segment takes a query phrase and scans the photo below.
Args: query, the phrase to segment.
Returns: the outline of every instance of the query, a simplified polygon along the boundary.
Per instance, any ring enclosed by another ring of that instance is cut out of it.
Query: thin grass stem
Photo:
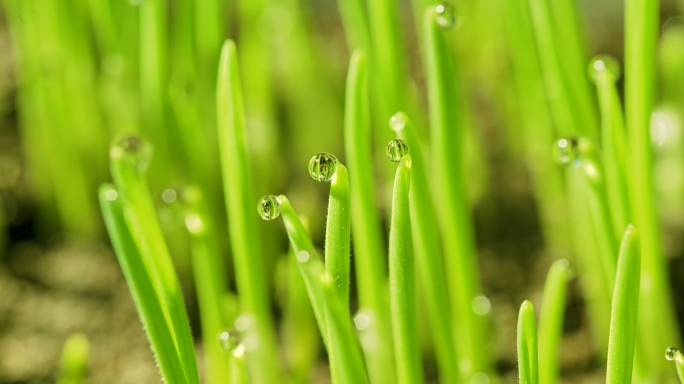
[[[526,384],[539,384],[537,340],[537,331],[535,319],[534,308],[530,301],[525,301],[521,306],[519,313],[517,328],[517,342],[519,382]]]
[[[560,347],[563,331],[563,326],[565,306],[565,298],[568,275],[568,260],[561,259],[553,263],[548,273],[546,283],[544,289],[543,298],[539,321],[539,379],[541,383],[552,384],[558,383],[560,375]]]

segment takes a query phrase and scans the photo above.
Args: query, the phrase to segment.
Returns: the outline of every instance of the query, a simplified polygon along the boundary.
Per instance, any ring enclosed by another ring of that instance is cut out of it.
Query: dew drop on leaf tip
[[[406,124],[406,115],[402,112],[398,112],[389,118],[389,125],[392,130],[396,132],[400,132],[401,131],[405,128]]]
[[[389,159],[394,162],[399,162],[403,156],[409,154],[409,149],[408,144],[403,140],[399,139],[395,139],[390,141],[386,149],[386,153]]]
[[[579,165],[579,140],[575,137],[566,137],[558,140],[554,146],[555,156],[556,161],[563,165],[571,165],[577,168]]]
[[[440,4],[435,7],[436,15],[435,21],[436,21],[438,25],[444,29],[450,29],[459,26],[461,22],[461,18],[454,6],[446,2]]]
[[[327,182],[331,181],[337,169],[338,161],[336,157],[332,154],[323,152],[324,153],[319,153],[313,156],[310,161],[308,167],[309,174],[314,180],[322,182]]]
[[[129,163],[135,167],[137,171],[142,172],[147,168],[152,158],[152,154],[153,150],[152,145],[141,138],[133,135],[121,137],[112,148],[109,155],[114,158],[123,156]]]
[[[280,204],[276,196],[272,195],[266,195],[261,198],[257,206],[257,210],[261,218],[268,221],[276,219],[280,214]]]
[[[679,351],[678,349],[673,347],[669,347],[666,351],[666,359],[670,361],[674,361]]]
[[[596,56],[590,61],[588,71],[590,79],[595,82],[597,81],[599,74],[604,73],[610,74],[613,78],[615,80],[619,79],[621,72],[621,68],[619,63],[617,59],[612,56],[605,54],[601,54]]]

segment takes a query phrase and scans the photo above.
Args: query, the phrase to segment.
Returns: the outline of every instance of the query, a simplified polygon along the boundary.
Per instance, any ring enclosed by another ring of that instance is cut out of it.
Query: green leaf
[[[88,340],[84,334],[78,333],[70,335],[65,344],[62,352],[60,368],[60,376],[57,384],[84,384],[88,371],[88,360],[90,347]]]
[[[560,362],[560,347],[563,331],[563,325],[565,305],[565,298],[568,275],[568,260],[558,260],[553,264],[549,270],[544,290],[539,322],[539,370],[540,382],[548,384],[556,384],[559,380],[560,370],[559,366]]]
[[[626,384],[631,382],[634,356],[638,314],[641,266],[641,246],[638,230],[630,224],[624,234],[621,245],[612,304],[611,322],[607,363],[607,384]]]
[[[241,310],[253,317],[259,342],[255,350],[248,352],[247,361],[252,379],[257,383],[274,383],[278,381],[278,358],[274,325],[272,317],[263,260],[253,207],[257,200],[252,191],[251,178],[242,92],[235,44],[229,40],[223,46],[219,68],[217,96],[217,111],[219,146],[231,244],[235,265],[237,288],[241,301]]]
[[[533,304],[529,301],[524,301],[520,308],[517,329],[517,346],[518,358],[519,384],[539,384],[537,341],[537,332]]]

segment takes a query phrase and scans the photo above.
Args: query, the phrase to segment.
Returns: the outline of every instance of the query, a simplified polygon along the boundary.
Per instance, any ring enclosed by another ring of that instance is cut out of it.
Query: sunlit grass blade
[[[453,361],[457,362],[455,340],[451,325],[450,305],[446,280],[444,272],[444,261],[442,257],[438,227],[434,203],[429,185],[428,174],[425,163],[425,158],[416,132],[409,118],[403,112],[399,112],[390,119],[390,125],[397,131],[397,135],[407,142],[411,156],[411,169],[409,199],[411,226],[416,265],[420,274],[420,283],[423,287],[425,294],[426,306],[428,313],[439,367],[441,382],[452,383],[459,381],[459,372]]]
[[[204,382],[208,384],[225,383],[228,377],[228,372],[223,349],[219,342],[219,335],[227,328],[228,323],[222,310],[222,297],[228,289],[226,278],[226,270],[220,248],[216,226],[211,217],[209,208],[200,190],[195,187],[189,187],[183,194],[183,198],[187,203],[187,211],[185,217],[185,225],[190,235],[192,265],[197,294],[202,332],[205,368]]]
[[[56,384],[85,384],[88,371],[88,361],[90,353],[90,347],[88,339],[84,334],[78,333],[74,333],[67,339],[62,352],[60,367],[60,376]]]
[[[348,171],[344,165],[338,162],[336,171],[331,181],[330,195],[328,207],[325,244],[325,260],[326,270],[333,280],[333,284],[338,295],[345,308],[349,308],[350,262],[350,229],[350,196]]]
[[[542,304],[539,321],[539,379],[541,383],[550,384],[554,384],[559,381],[560,369],[560,347],[563,331],[563,323],[565,311],[565,298],[568,275],[568,261],[563,259],[555,262],[549,270],[544,290]]]
[[[328,335],[327,348],[336,350],[331,357],[336,360],[331,363],[337,366],[333,372],[337,377],[338,383],[368,383],[368,379],[357,340],[352,331],[351,320],[335,290],[330,276],[326,273],[325,268],[301,222],[286,197],[281,195],[278,199],[284,224],[298,261],[300,270],[308,291],[310,300],[318,321],[321,333]]]
[[[278,381],[278,356],[276,350],[276,339],[263,263],[264,258],[261,252],[254,210],[255,197],[252,192],[251,178],[247,142],[244,110],[236,49],[233,41],[227,41],[223,47],[219,70],[219,83],[217,91],[217,113],[219,137],[219,144],[230,235],[236,274],[236,279],[242,310],[253,316],[260,343],[254,351],[248,351],[247,362],[249,366],[251,379],[258,383],[273,383]]]
[[[543,76],[539,63],[529,12],[528,0],[505,1],[505,22],[512,60],[513,73],[521,116],[527,166],[529,170],[536,200],[542,229],[546,242],[553,254],[560,255],[569,254],[572,246],[568,219],[568,206],[562,171],[550,161],[549,146],[556,138],[548,105],[545,96],[529,84],[542,84]]]
[[[423,372],[418,339],[418,333],[415,286],[415,273],[414,258],[411,240],[411,228],[409,202],[411,159],[410,155],[405,155],[401,159],[397,168],[394,186],[389,241],[389,268],[390,298],[397,370],[398,384],[419,383],[423,381]]]
[[[394,357],[389,312],[389,307],[383,239],[375,200],[374,177],[372,167],[367,166],[372,163],[372,156],[368,88],[368,72],[366,56],[362,50],[355,50],[351,58],[346,89],[344,128],[347,166],[349,170],[351,199],[351,214],[356,277],[360,308],[371,312],[374,319],[366,331],[379,341],[375,343],[362,343],[371,381],[377,384],[395,381]]]
[[[250,383],[248,374],[244,345],[241,345],[229,352],[229,361],[228,365],[229,367],[230,377],[228,381],[229,384],[248,384]]]
[[[362,49],[366,52],[370,52],[371,46],[371,37],[369,29],[368,16],[365,2],[361,0],[337,0],[347,39],[349,48],[358,48]]]
[[[454,71],[454,65],[448,50],[442,28],[436,20],[437,14],[435,8],[431,7],[426,12],[424,21],[425,53],[425,66],[427,77],[432,149],[431,166],[433,170],[432,177],[437,205],[441,208],[438,215],[446,259],[447,278],[454,324],[452,328],[458,330],[457,340],[459,361],[467,361],[471,364],[460,364],[462,381],[469,381],[474,374],[480,372],[490,374],[491,368],[484,333],[484,319],[475,315],[471,308],[472,301],[481,293],[470,211],[466,195],[465,177],[463,173],[464,149],[464,134],[455,105],[461,102],[456,88],[456,77]]]
[[[131,292],[143,326],[151,345],[160,372],[165,382],[172,383],[185,383],[185,377],[172,331],[167,321],[163,307],[165,304],[155,288],[155,283],[142,258],[124,218],[124,211],[125,203],[113,185],[104,183],[99,189],[99,200],[106,226],[114,249]]]
[[[129,232],[139,251],[144,265],[152,280],[154,289],[162,302],[162,310],[168,322],[178,353],[186,382],[193,383],[198,381],[198,374],[189,322],[181,290],[153,203],[151,196],[142,178],[141,172],[151,159],[151,149],[148,144],[136,137],[129,136],[114,145],[110,152],[112,176],[117,186],[119,193],[126,203],[124,216]]]
[[[666,271],[659,220],[656,211],[656,202],[653,167],[653,153],[650,136],[650,121],[656,95],[656,47],[659,31],[659,2],[655,0],[625,0],[625,112],[628,137],[629,171],[627,176],[632,219],[639,231],[641,239],[642,269],[642,276],[647,276],[649,283],[641,285],[639,320],[639,328],[637,332],[637,346],[640,356],[644,357],[644,365],[648,370],[646,379],[672,373],[668,366],[660,357],[663,351],[672,344],[681,344],[681,335],[677,324],[670,291],[669,277]]]
[[[616,84],[619,74],[619,64],[613,59],[604,55],[595,58],[591,64],[590,73],[596,85],[601,116],[601,142],[602,156],[605,172],[605,182],[613,225],[617,239],[621,236],[621,229],[626,227],[630,219],[626,172],[626,142],[623,113],[620,98]]]
[[[639,301],[639,294],[641,267],[641,247],[638,230],[630,224],[624,234],[621,245],[614,291],[612,305],[611,321],[607,365],[607,384],[625,384],[631,382],[635,347]]]
[[[517,328],[517,346],[518,360],[519,382],[526,384],[539,384],[537,340],[537,331],[533,304],[529,301],[525,301],[521,306],[519,313]]]

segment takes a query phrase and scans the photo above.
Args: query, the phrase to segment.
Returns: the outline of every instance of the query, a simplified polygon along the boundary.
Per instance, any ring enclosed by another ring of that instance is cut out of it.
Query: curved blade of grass
[[[393,192],[391,221],[389,243],[389,268],[390,298],[397,370],[398,383],[402,384],[417,383],[423,382],[423,372],[418,339],[415,282],[415,271],[411,238],[411,229],[409,205],[409,199],[411,160],[410,155],[405,155],[401,159],[397,168]]]
[[[155,288],[155,283],[143,260],[124,218],[124,211],[125,203],[112,184],[103,184],[99,190],[99,199],[104,219],[111,241],[125,277],[128,284],[161,374],[165,382],[172,383],[185,383],[185,377],[172,331],[167,321],[164,308],[165,303]]]
[[[454,363],[457,359],[456,350],[451,325],[450,305],[448,295],[448,290],[444,270],[444,261],[442,257],[435,207],[428,181],[428,176],[421,144],[410,120],[402,111],[394,115],[406,125],[396,134],[407,142],[411,155],[411,169],[409,197],[409,203],[411,226],[416,263],[425,292],[426,307],[428,311],[440,374],[440,381],[444,383],[454,383],[459,381],[459,375],[457,367]]]
[[[349,306],[350,262],[350,205],[349,176],[345,166],[338,162],[336,171],[331,181],[330,193],[327,216],[325,243],[325,268],[332,281],[335,290],[348,316]],[[337,383],[337,373],[338,367],[334,355],[338,352],[332,345],[329,351],[333,383]]]
[[[617,273],[613,297],[607,366],[607,384],[621,384],[630,383],[632,379],[632,371],[635,349],[639,300],[641,247],[638,230],[630,224],[625,231],[620,250]]]
[[[256,383],[271,383],[278,382],[278,358],[273,320],[271,314],[265,274],[253,207],[255,199],[252,190],[246,132],[245,119],[236,48],[234,43],[228,39],[222,49],[219,71],[219,83],[217,91],[217,112],[220,154],[231,242],[235,267],[238,292],[241,300],[241,309],[253,315],[260,345],[253,351],[249,351],[247,360],[251,377]]]
[[[88,361],[90,348],[88,340],[84,334],[77,333],[70,335],[65,344],[62,353],[60,367],[60,377],[57,384],[84,384],[85,382],[88,370]]]
[[[541,383],[550,384],[554,384],[559,381],[560,367],[560,347],[563,331],[563,325],[565,305],[565,299],[568,274],[568,260],[559,260],[554,262],[549,270],[544,289],[543,298],[539,322],[539,378]]]
[[[286,197],[281,195],[277,198],[281,206],[281,213],[290,241],[299,261],[299,268],[306,285],[310,300],[318,321],[322,336],[327,334],[328,344],[327,342],[328,351],[334,347],[335,351],[332,356],[337,367],[334,372],[340,383],[368,383],[368,379],[359,347],[353,332],[350,318],[334,288],[330,277],[325,273],[325,268],[301,222]]]
[[[337,293],[345,308],[349,308],[350,262],[350,196],[348,171],[344,165],[338,162],[336,171],[331,181],[330,195],[328,207],[325,244],[325,262],[326,270],[331,277]]]
[[[225,383],[228,377],[228,368],[226,364],[223,349],[218,340],[219,334],[226,329],[228,323],[222,310],[223,296],[228,289],[228,285],[225,276],[226,271],[223,258],[220,249],[216,227],[211,217],[209,208],[200,190],[193,186],[183,193],[188,205],[185,220],[185,224],[191,239],[192,267],[196,286],[203,340],[205,368],[204,383],[213,384]]]
[[[656,46],[659,30],[659,2],[655,0],[625,0],[625,107],[630,156],[629,171],[627,175],[631,210],[634,223],[640,231],[642,252],[642,274],[650,283],[641,285],[641,309],[639,313],[638,349],[643,351],[644,365],[653,377],[671,374],[669,367],[660,357],[663,351],[672,343],[681,344],[681,338],[672,304],[669,280],[661,247],[661,233],[655,206],[656,199],[655,194],[653,168],[653,156],[650,138],[650,118],[655,99],[655,79]]]
[[[519,313],[517,328],[517,347],[518,359],[519,383],[524,384],[539,384],[538,363],[537,340],[537,332],[534,314],[534,308],[531,302],[526,300],[521,306]]]
[[[483,319],[475,316],[470,304],[480,293],[473,231],[466,194],[465,179],[463,175],[463,131],[458,129],[460,125],[455,104],[459,103],[459,96],[455,88],[456,80],[453,63],[440,26],[435,20],[436,12],[433,6],[426,11],[424,22],[425,49],[426,53],[425,64],[428,85],[429,109],[433,156],[432,161],[435,198],[440,209],[438,215],[446,259],[447,280],[449,284],[449,292],[454,323],[453,328],[459,330],[457,342],[462,381],[468,381],[477,372],[491,373],[491,369],[483,329]]]
[[[597,71],[595,82],[597,90],[601,115],[601,141],[602,157],[605,168],[606,187],[614,229],[616,233],[616,238],[620,237],[621,228],[625,228],[629,222],[629,203],[627,193],[626,168],[626,141],[624,127],[624,121],[620,98],[616,85],[617,78],[608,70]]]
[[[126,152],[116,145],[110,152],[112,176],[118,188],[119,192],[127,203],[124,213],[125,220],[135,244],[138,248],[144,264],[150,275],[156,291],[164,303],[162,309],[169,324],[173,339],[177,346],[178,352],[187,383],[194,383],[198,381],[198,374],[189,322],[180,287],[155,209],[153,201],[140,173],[127,157]]]
[[[349,170],[351,199],[351,216],[353,231],[353,244],[358,292],[360,307],[370,311],[377,321],[373,321],[366,332],[373,334],[373,338],[377,339],[377,343],[363,343],[364,352],[372,383],[396,382],[395,376],[392,332],[390,322],[383,240],[375,199],[374,180],[373,169],[367,165],[372,164],[372,158],[369,110],[367,62],[365,53],[358,48],[353,54],[350,63],[346,89],[344,128],[347,166]]]

